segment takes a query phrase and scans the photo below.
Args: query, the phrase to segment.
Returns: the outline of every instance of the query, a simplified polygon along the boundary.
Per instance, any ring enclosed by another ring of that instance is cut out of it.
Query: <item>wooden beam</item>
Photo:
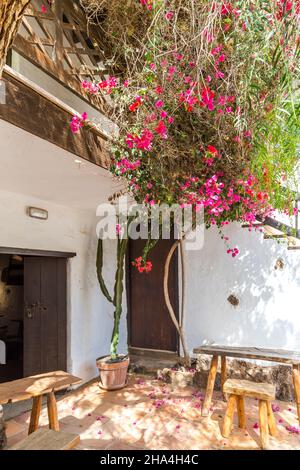
[[[109,165],[109,157],[105,138],[100,136],[93,128],[89,129],[84,128],[77,134],[72,134],[69,124],[72,114],[62,109],[55,103],[51,101],[6,72],[4,72],[3,79],[6,86],[6,104],[0,105],[0,118],[24,130],[58,146],[59,147],[90,162],[107,169]]]

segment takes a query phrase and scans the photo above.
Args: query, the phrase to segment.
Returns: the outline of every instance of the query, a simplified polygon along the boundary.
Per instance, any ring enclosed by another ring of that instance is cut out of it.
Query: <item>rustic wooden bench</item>
[[[63,371],[54,371],[9,382],[0,384],[0,405],[22,401],[32,398],[33,402],[28,434],[32,433],[38,429],[43,395],[47,395],[47,403],[49,423],[49,428],[55,431],[59,431],[59,426],[55,393],[56,391],[60,391],[66,389],[72,385],[79,384],[82,380]]]
[[[226,365],[226,357],[232,357],[242,359],[251,359],[283,363],[292,366],[293,379],[299,424],[300,424],[300,352],[275,349],[267,349],[252,347],[234,347],[212,345],[208,346],[201,346],[192,350],[196,354],[204,354],[211,355],[212,359],[208,379],[204,402],[202,409],[202,416],[208,416],[212,398],[217,370],[219,357],[221,357],[221,376],[222,388],[227,378]]]
[[[269,432],[274,438],[277,434],[277,428],[270,401],[275,399],[275,386],[267,383],[255,383],[250,381],[244,380],[228,379],[223,386],[223,391],[229,395],[228,403],[223,422],[222,433],[223,437],[228,438],[230,434],[233,424],[235,405],[238,412],[238,423],[240,428],[246,429],[245,401],[244,397],[256,398],[259,402],[259,422],[261,441],[261,445],[263,449],[267,449],[269,444]]]
[[[80,442],[80,437],[75,434],[53,431],[49,429],[41,428],[36,431],[21,441],[10,448],[9,450],[45,450],[49,451],[56,450],[69,450],[77,446]]]

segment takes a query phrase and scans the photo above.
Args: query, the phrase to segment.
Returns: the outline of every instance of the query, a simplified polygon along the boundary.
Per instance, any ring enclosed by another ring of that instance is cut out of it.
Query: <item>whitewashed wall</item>
[[[108,353],[112,328],[112,307],[100,293],[95,270],[96,245],[95,224],[95,219],[92,213],[81,212],[62,206],[57,205],[25,195],[0,191],[0,246],[17,247],[58,251],[67,251],[76,252],[77,256],[68,261],[68,365],[69,371],[86,380],[96,376],[95,358]],[[104,256],[107,260],[105,274],[110,291],[113,287],[114,265],[115,258],[113,242],[107,242]],[[41,221],[30,218],[25,214],[25,207],[29,205],[46,208],[49,212],[49,221]],[[121,338],[120,351],[126,352],[126,340],[125,314],[121,326]]]
[[[203,250],[196,252],[191,251],[187,253],[187,295],[186,332],[188,345],[191,351],[196,346],[207,343],[293,349],[300,350],[300,251],[288,251],[286,246],[278,245],[276,241],[263,239],[263,234],[251,232],[234,224],[226,230],[230,238],[230,245],[238,247],[241,253],[235,260],[226,253],[226,247],[215,229],[206,230]],[[234,308],[227,300],[230,294],[236,295],[241,303]],[[283,270],[274,270],[276,262],[280,257],[284,263]]]

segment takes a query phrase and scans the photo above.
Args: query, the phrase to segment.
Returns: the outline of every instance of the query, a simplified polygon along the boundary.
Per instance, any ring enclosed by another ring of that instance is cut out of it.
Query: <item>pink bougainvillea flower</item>
[[[163,88],[161,86],[157,86],[155,89],[155,92],[158,94],[162,94],[163,92]]]
[[[224,2],[222,5],[221,10],[221,14],[225,16],[226,16],[233,12],[233,8],[232,4],[228,2]]]
[[[239,252],[238,248],[232,248],[234,249],[229,249],[227,250],[227,254],[231,254],[231,255],[234,259],[239,253]],[[255,424],[257,424],[256,422]]]
[[[209,109],[210,111],[214,110],[214,99],[215,93],[208,87],[203,87],[201,93],[202,100],[201,104]]]
[[[123,84],[123,85],[126,89],[129,85],[129,80],[125,80]]]
[[[213,80],[212,79],[211,75],[207,75],[205,79],[206,82],[209,83]]]
[[[163,139],[167,139],[167,128],[165,124],[161,119],[155,129],[155,132],[160,135]]]
[[[152,143],[154,135],[153,134],[149,129],[144,129],[142,132],[140,138],[139,136],[128,133],[126,137],[126,143],[129,149],[136,148],[141,150],[145,150],[147,151],[152,150]]]
[[[219,70],[217,70],[215,76],[217,79],[223,79],[225,75],[224,73]]]
[[[43,3],[41,7],[41,12],[43,13],[47,13],[47,8]]]
[[[152,263],[149,261],[144,262],[143,258],[141,256],[137,258],[132,262],[132,265],[137,268],[137,270],[141,273],[149,273],[152,269]]]
[[[171,124],[174,122],[174,117],[170,116],[168,119],[168,123]]]
[[[300,435],[300,427],[294,426],[292,426],[288,425],[287,427],[286,425],[286,430],[293,434],[297,434]]]
[[[156,69],[156,67],[155,63],[150,63],[150,66],[149,66],[152,71],[155,71]]]
[[[85,112],[80,116],[82,117],[76,116],[76,115],[72,117],[72,119],[70,123],[70,127],[73,134],[78,133],[79,131],[84,125],[88,117],[87,113]]]
[[[164,106],[164,102],[162,100],[158,100],[155,104],[156,108],[162,108]]]
[[[210,153],[214,155],[218,155],[218,151],[214,146],[210,145],[208,145],[207,150]]]
[[[173,18],[174,14],[174,13],[173,11],[168,11],[165,15],[165,17],[167,20],[171,20]]]
[[[164,119],[168,116],[168,113],[165,111],[161,111],[160,116],[163,120]]]
[[[280,411],[280,407],[278,405],[274,404],[272,404],[272,411],[275,412],[279,412]]]
[[[214,35],[209,31],[208,32],[207,28],[203,31],[203,35],[206,40],[208,43],[212,43],[214,39]]]
[[[221,45],[219,45],[217,46],[211,50],[211,53],[212,55],[216,55],[220,53],[222,49],[223,46]]]
[[[152,11],[153,7],[152,2],[154,1],[152,0],[140,0],[140,3],[144,6],[146,6],[149,11]]]
[[[222,54],[218,57],[217,61],[221,63],[221,62],[225,62],[226,58],[225,54]]]

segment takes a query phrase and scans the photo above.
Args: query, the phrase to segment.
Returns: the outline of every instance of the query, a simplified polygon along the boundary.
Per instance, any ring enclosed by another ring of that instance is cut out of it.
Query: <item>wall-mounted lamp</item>
[[[47,220],[48,218],[48,211],[40,208],[32,207],[28,207],[27,209],[27,213],[30,217],[43,220]]]

